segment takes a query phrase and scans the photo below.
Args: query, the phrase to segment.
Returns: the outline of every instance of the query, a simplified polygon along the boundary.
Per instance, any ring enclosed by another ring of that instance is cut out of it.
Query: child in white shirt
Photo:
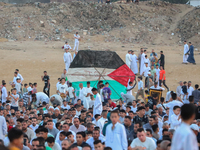
[[[171,116],[171,127],[169,128],[173,129],[176,129],[181,123],[181,119],[180,112],[181,108],[178,106],[174,106],[173,110],[174,114],[172,115]]]
[[[69,83],[68,93],[69,97],[69,101],[73,103],[71,104],[74,104],[75,95],[74,90],[73,86],[72,88],[72,83]]]

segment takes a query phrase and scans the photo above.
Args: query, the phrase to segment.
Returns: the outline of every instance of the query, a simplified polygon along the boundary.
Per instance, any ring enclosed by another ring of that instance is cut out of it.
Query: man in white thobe
[[[145,49],[141,56],[141,60],[140,69],[140,75],[142,75],[144,71],[144,68],[145,64],[144,63],[145,57],[146,53],[145,55],[146,50]]]
[[[78,96],[82,103],[83,102],[85,101],[85,97],[87,94],[84,87],[83,88],[83,83],[80,83],[79,86],[80,90],[79,88],[79,96]]]
[[[3,83],[3,87],[1,91],[2,91],[2,103],[6,102],[7,100],[8,95],[6,87],[6,83]]]
[[[67,41],[66,41],[64,46],[64,50],[69,49],[67,50],[71,50],[72,49],[70,45],[69,45]]]
[[[134,51],[132,51],[131,60],[132,60],[131,63],[131,69],[135,75],[136,74],[138,73],[137,59],[137,57],[134,53]]]
[[[65,63],[65,67],[66,71],[68,71],[70,64],[72,61],[72,57],[70,52],[68,52],[68,49],[65,49],[65,52],[63,58]]]
[[[184,52],[183,59],[183,63],[188,63],[187,60],[189,55],[187,55],[187,53],[189,50],[189,48],[187,44],[187,41],[184,41]]]
[[[24,79],[20,73],[19,74],[19,69],[14,70],[17,72],[18,79],[19,77],[21,80],[20,84],[21,83],[22,83]]]
[[[192,93],[194,90],[194,88],[190,85],[192,84],[191,81],[188,81],[188,87],[187,91],[188,93],[188,97],[192,95]]]
[[[172,141],[171,150],[197,150],[199,149],[197,140],[197,136],[195,134],[192,130],[190,126],[194,120],[195,118],[195,111],[196,109],[194,105],[192,104],[184,104],[181,109],[181,116],[182,122],[180,126],[178,127],[173,135]]]
[[[84,107],[88,110],[89,108],[89,104],[91,100],[91,97],[89,96],[93,95],[91,89],[92,91],[92,87],[90,87],[90,82],[87,82],[87,87],[83,87],[85,88],[85,93],[88,95],[86,95],[84,100],[83,103]]]
[[[78,52],[79,43],[80,37],[78,34],[78,32],[75,33],[77,34],[74,34],[75,41],[73,50],[77,49],[75,50]]]
[[[131,61],[131,55],[130,57],[131,53],[131,51],[130,49],[126,55],[126,64],[130,69],[131,63],[132,59]]]
[[[38,92],[34,94],[32,94],[32,99],[35,98],[36,98],[36,105],[39,106],[39,103],[43,104],[41,103],[46,102],[48,105],[49,103],[49,97],[43,92]]]
[[[102,117],[97,121],[96,126],[98,126],[100,128],[100,132],[102,132],[105,122],[105,121],[109,120],[107,118],[108,111],[107,110],[103,110],[102,113]]]
[[[4,140],[5,136],[7,133],[7,126],[5,118],[2,116],[0,116],[0,139]]]
[[[157,81],[159,86],[159,82],[160,70],[158,66],[157,65],[155,71],[156,69],[156,83]]]
[[[97,114],[101,115],[102,111],[102,104],[101,97],[96,88],[93,88],[92,91],[93,95],[97,95],[96,96],[93,109],[93,116],[95,116]]]
[[[180,85],[177,87],[176,92],[178,97],[181,97],[181,94],[183,83],[181,80],[179,83]]]

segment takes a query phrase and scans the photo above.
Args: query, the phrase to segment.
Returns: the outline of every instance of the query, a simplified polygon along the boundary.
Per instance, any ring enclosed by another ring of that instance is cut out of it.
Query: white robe
[[[65,64],[65,68],[68,72],[68,69],[70,65],[70,64],[72,61],[72,57],[70,52],[66,52],[68,53],[64,53],[63,59],[64,59]]]
[[[144,62],[145,58],[145,54],[144,52],[141,56],[141,60],[140,69],[140,74],[141,76],[144,71]]]
[[[79,92],[79,100],[80,98],[82,102],[83,101],[85,100],[85,97],[87,94],[84,87],[81,89],[80,87]]]
[[[94,104],[93,112],[93,116],[95,116],[97,114],[101,115],[102,111],[102,106],[101,97],[99,93],[97,93],[96,96]]]
[[[106,129],[106,138],[105,145],[106,147],[110,147],[114,150],[126,150],[128,149],[128,145],[126,131],[124,125],[117,122],[115,125],[114,129],[112,129],[113,124],[112,123],[107,126]]]
[[[64,46],[64,50],[68,49],[66,50],[71,49],[72,49],[70,45],[69,44],[65,44]]]
[[[172,141],[171,150],[197,150],[199,149],[198,146],[197,138],[193,131],[191,129],[189,125],[183,122],[184,123],[181,123],[180,127],[177,128],[173,136]]]
[[[89,108],[89,104],[91,100],[90,96],[87,97],[86,96],[83,102],[84,107],[88,110]],[[88,93],[92,94],[92,90],[91,92],[92,88],[92,87],[87,88],[89,87],[85,87],[85,92],[87,96]]]
[[[147,58],[144,58],[144,63],[147,62],[148,62],[148,67],[150,67],[150,62],[149,58],[145,59]],[[145,68],[145,63],[144,66]]]
[[[185,44],[184,47],[183,61],[183,63],[188,63],[187,60],[187,59],[189,55],[185,55],[189,50],[189,48],[187,44]]]
[[[126,64],[130,69],[131,64],[131,60],[132,61],[129,53],[127,53],[126,56]]]
[[[136,74],[138,73],[137,59],[137,56],[134,54],[132,55],[131,56],[131,61],[132,59],[131,64],[131,69],[135,75]]]
[[[49,98],[45,93],[41,92],[37,92],[36,94],[36,98],[37,100],[36,105],[39,106],[40,101],[41,103],[46,102],[48,105],[49,103]]]
[[[3,87],[2,90],[2,103],[6,102],[7,100],[8,95],[6,87]]]
[[[76,50],[78,53],[79,41],[80,36],[75,34],[74,35],[75,41],[73,50],[77,49]]]
[[[159,79],[160,73],[160,69],[159,68],[154,70],[156,70],[156,83],[157,81],[159,86]]]
[[[7,126],[5,118],[2,116],[0,116],[0,139],[4,140],[5,136],[7,133]]]

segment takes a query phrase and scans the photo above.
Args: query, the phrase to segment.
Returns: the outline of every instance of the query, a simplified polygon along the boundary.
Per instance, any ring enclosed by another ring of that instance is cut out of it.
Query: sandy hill
[[[70,40],[74,31],[79,31],[82,36],[86,33],[91,36],[99,35],[103,35],[103,38],[98,39],[107,42],[116,42],[142,44],[142,43],[156,45],[168,45],[181,43],[182,40],[191,38],[194,36],[198,37],[199,30],[198,25],[200,9],[195,9],[189,5],[171,4],[166,2],[156,1],[150,1],[148,2],[142,2],[138,5],[132,4],[121,4],[113,3],[108,5],[104,4],[76,2],[60,3],[48,3],[44,4],[40,3],[20,4],[16,5],[1,3],[0,6],[0,16],[1,20],[0,25],[0,37],[10,40],[24,40],[59,41]],[[86,35],[84,40],[88,40]],[[195,26],[193,23],[195,20]]]

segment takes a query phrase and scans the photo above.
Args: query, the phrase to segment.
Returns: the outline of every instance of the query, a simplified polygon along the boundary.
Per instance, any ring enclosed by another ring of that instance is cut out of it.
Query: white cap
[[[197,124],[191,124],[190,127],[192,129],[199,132],[199,128]]]

